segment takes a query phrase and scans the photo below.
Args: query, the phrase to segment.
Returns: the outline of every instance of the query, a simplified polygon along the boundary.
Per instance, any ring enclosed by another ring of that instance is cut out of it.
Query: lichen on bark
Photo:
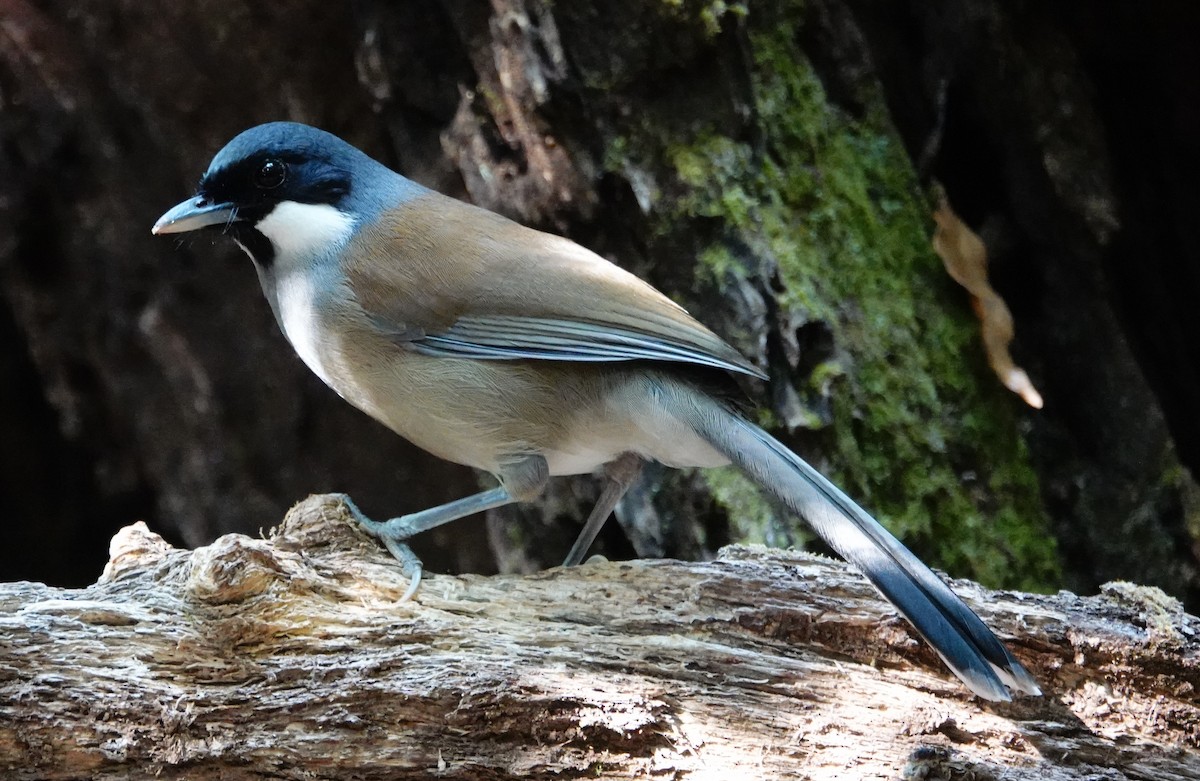
[[[1059,564],[1020,427],[1016,405],[988,372],[968,303],[947,279],[930,245],[929,205],[907,155],[888,119],[882,95],[870,74],[856,76],[853,112],[832,101],[801,43],[804,15],[799,2],[725,17],[749,69],[745,126],[732,125],[718,110],[713,121],[659,122],[645,114],[623,125],[608,150],[605,166],[629,178],[631,170],[642,177],[642,200],[654,230],[667,234],[690,225],[700,237],[698,281],[724,287],[732,279],[758,279],[774,292],[775,325],[786,342],[795,330],[818,322],[832,334],[834,349],[790,378],[800,402],[789,416],[767,413],[764,425],[785,417],[792,428],[818,430],[829,457],[822,467],[891,529],[939,566],[994,586],[1046,588],[1055,583]],[[705,481],[734,517],[734,529],[745,540],[774,542],[796,536],[780,531],[781,518],[736,472],[710,472]],[[733,327],[725,335],[753,352],[752,338]]]

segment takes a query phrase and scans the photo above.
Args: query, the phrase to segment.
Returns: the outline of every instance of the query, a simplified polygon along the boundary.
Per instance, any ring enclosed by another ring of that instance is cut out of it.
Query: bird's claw
[[[339,498],[356,521],[369,534],[382,542],[387,549],[400,564],[403,572],[410,577],[410,584],[400,599],[401,602],[410,600],[418,590],[422,580],[423,566],[420,559],[406,542],[412,535],[404,516],[381,522],[372,520],[361,511],[348,495],[338,494]]]

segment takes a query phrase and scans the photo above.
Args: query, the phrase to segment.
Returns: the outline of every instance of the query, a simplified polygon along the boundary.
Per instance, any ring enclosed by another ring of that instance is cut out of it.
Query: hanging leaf
[[[982,336],[990,366],[1007,388],[1016,393],[1032,408],[1042,409],[1043,399],[1024,370],[1015,365],[1008,348],[1014,336],[1013,318],[1005,302],[991,286],[987,277],[988,260],[986,247],[978,235],[965,225],[951,207],[944,191],[939,187],[938,208],[932,213],[937,226],[932,239],[932,247],[942,260],[949,275],[970,293],[974,309],[982,324]]]

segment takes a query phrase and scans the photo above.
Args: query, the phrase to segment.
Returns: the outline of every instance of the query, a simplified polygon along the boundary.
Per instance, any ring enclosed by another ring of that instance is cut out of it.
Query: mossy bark
[[[863,52],[833,52],[820,28],[835,23],[796,2],[751,7],[708,3],[645,4],[633,25],[623,25],[587,50],[604,58],[577,57],[580,105],[587,106],[603,153],[594,165],[629,188],[638,208],[634,224],[646,268],[738,347],[772,370],[772,388],[751,390],[765,407],[759,419],[806,453],[901,536],[941,566],[994,585],[1046,588],[1058,580],[1058,560],[1015,409],[1021,403],[1002,389],[988,369],[966,297],[949,281],[930,245],[930,207]],[[805,538],[800,520],[780,515],[736,472],[707,473],[703,479],[732,517],[734,539],[786,543]],[[586,18],[575,7],[553,7],[565,47]],[[842,95],[832,96],[813,58],[833,62]],[[667,266],[682,258],[697,258],[691,277]]]

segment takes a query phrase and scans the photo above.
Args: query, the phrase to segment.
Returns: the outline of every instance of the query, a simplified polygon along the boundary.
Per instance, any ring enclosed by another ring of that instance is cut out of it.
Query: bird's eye
[[[282,161],[275,159],[269,159],[262,163],[254,175],[254,183],[258,188],[266,190],[277,188],[285,181],[287,174],[287,167]]]

